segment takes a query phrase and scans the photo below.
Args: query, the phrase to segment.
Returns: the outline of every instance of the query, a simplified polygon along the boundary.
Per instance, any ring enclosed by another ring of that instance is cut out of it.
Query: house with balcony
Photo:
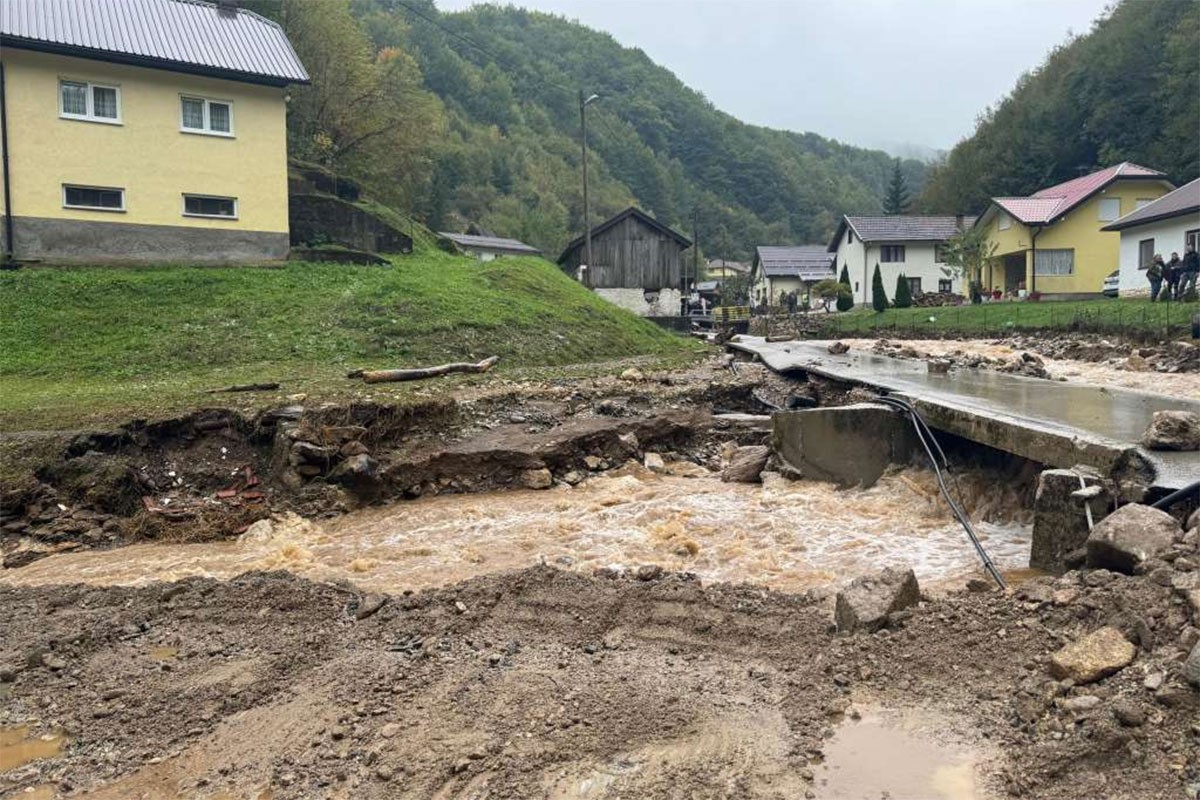
[[[289,245],[286,95],[289,85],[307,83],[309,77],[280,26],[227,0],[214,3],[182,0],[5,0],[0,3],[0,104],[3,108],[2,256],[6,261],[56,263],[260,263],[286,259]]]
[[[1105,227],[1162,197],[1174,188],[1163,172],[1128,162],[1124,162],[1041,190],[1027,197],[995,197],[975,224],[985,228],[988,241],[995,246],[991,265],[983,270],[982,282],[987,289],[1010,296],[1023,296],[1034,293],[1056,299],[1100,297],[1106,276],[1119,268],[1120,234]]]

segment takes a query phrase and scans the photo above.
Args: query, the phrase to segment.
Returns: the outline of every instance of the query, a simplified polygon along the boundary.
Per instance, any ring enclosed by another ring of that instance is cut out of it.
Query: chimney
[[[236,16],[238,11],[238,0],[216,0],[218,13],[223,16]]]
[[[955,223],[956,229],[961,231],[964,226],[964,215],[960,213],[955,215]]]

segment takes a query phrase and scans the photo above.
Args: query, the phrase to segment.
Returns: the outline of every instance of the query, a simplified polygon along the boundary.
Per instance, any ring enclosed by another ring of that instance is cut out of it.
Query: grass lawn
[[[855,333],[892,332],[897,336],[917,337],[926,336],[936,337],[954,334],[996,336],[1019,331],[1074,330],[1109,334],[1122,333],[1142,338],[1178,338],[1190,335],[1190,318],[1200,311],[1200,303],[1151,303],[1146,299],[1100,299],[1081,301],[1001,302],[950,307],[891,309],[879,314],[867,308],[830,315],[827,322],[830,335],[851,335]]]
[[[364,394],[364,384],[343,377],[349,369],[417,366],[501,355],[500,371],[516,376],[545,375],[545,369],[636,356],[686,361],[703,347],[607,304],[540,258],[505,258],[486,264],[422,246],[416,255],[396,257],[391,268],[295,263],[279,268],[36,268],[0,274],[0,431],[75,427],[202,406],[268,402],[272,397],[203,393],[232,383],[282,382],[280,394],[303,393],[333,399]],[[367,394],[379,399],[420,389],[397,384],[372,386]]]

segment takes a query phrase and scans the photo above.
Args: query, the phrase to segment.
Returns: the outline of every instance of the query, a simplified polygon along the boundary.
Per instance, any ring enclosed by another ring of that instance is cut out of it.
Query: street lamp
[[[599,99],[599,94],[593,94],[585,98],[584,93],[580,90],[579,97],[581,124],[582,159],[583,201],[583,212],[585,231],[585,250],[586,266],[592,266],[592,252],[588,187],[587,127],[586,126],[586,106]],[[584,285],[587,286],[589,277],[585,269],[583,276],[585,280]]]

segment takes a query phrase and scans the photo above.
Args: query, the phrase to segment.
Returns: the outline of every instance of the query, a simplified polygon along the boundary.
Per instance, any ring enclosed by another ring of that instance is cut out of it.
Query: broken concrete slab
[[[790,470],[804,478],[835,483],[843,487],[856,486],[870,487],[875,484],[889,466],[909,462],[919,445],[908,419],[886,406],[867,402],[845,406],[778,412],[773,415],[772,449]]]
[[[1085,546],[1090,532],[1085,501],[1090,504],[1094,522],[1107,516],[1112,503],[1100,480],[1098,473],[1084,466],[1073,469],[1050,469],[1040,473],[1035,497],[1030,566],[1054,574],[1062,574],[1067,571],[1066,556],[1073,551]],[[1081,479],[1088,489],[1099,490],[1097,497],[1085,498],[1076,496],[1081,488]]]
[[[1084,637],[1065,646],[1051,656],[1051,672],[1057,679],[1071,679],[1077,684],[1091,683],[1115,673],[1132,663],[1137,653],[1137,648],[1114,627],[1103,627]]]
[[[887,623],[889,615],[917,604],[920,600],[920,590],[915,574],[911,568],[898,568],[890,567],[878,573],[856,578],[842,591],[837,594],[835,614],[835,621],[839,631],[850,632],[861,630],[872,632],[883,628]]]
[[[1090,567],[1107,569],[1132,575],[1137,566],[1148,559],[1170,550],[1176,535],[1182,533],[1179,523],[1169,514],[1146,505],[1132,504],[1122,507],[1096,525],[1087,540],[1087,562]]]

